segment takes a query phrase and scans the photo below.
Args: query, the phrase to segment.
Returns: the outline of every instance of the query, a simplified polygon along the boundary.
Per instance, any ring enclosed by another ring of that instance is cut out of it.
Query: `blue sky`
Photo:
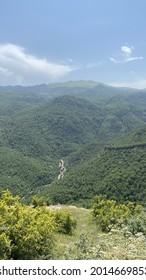
[[[0,85],[18,84],[27,85],[74,80],[91,80],[117,86],[127,86],[141,88],[146,88],[146,18],[145,14],[146,8],[146,0],[12,0],[1,1],[0,14]]]

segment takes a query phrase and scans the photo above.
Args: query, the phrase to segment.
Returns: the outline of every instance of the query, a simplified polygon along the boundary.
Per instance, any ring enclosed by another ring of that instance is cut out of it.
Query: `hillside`
[[[25,156],[21,153],[15,150],[16,149],[12,149],[5,147],[0,147],[0,190],[7,189],[7,188],[15,194],[27,199],[35,193],[40,191],[40,186],[53,181],[54,177],[58,175],[58,162],[48,157],[45,161],[40,158],[36,158]]]
[[[132,235],[127,230],[127,236],[125,230],[114,230],[109,233],[105,233],[101,231],[99,227],[94,223],[91,215],[92,211],[83,208],[73,207],[68,205],[64,205],[59,208],[64,211],[69,210],[73,216],[77,219],[77,226],[72,235],[69,236],[61,234],[60,236],[57,236],[57,241],[56,243],[57,247],[55,253],[54,259],[61,260],[81,260],[85,259],[90,260],[124,260],[146,260],[145,252],[146,248],[143,235]],[[126,241],[126,246],[124,245]]]
[[[44,104],[49,100],[48,96],[35,93],[34,94],[28,93],[27,92],[23,93],[17,92],[19,93],[9,92],[0,92],[0,116],[2,117],[10,116],[20,111],[29,110],[37,107]]]
[[[21,193],[21,196],[28,196],[28,193],[40,189],[44,185],[54,180],[58,175],[60,170],[58,166],[60,158],[64,157],[75,151],[84,144],[94,140],[96,136],[99,124],[102,118],[102,114],[100,109],[98,110],[97,106],[88,101],[70,97],[63,96],[55,99],[45,105],[42,105],[35,109],[19,111],[10,117],[1,118],[0,156],[2,165],[0,183],[1,188],[10,188],[13,193]]]
[[[39,107],[39,108],[21,113],[11,117],[11,119],[4,121],[2,128],[3,134],[7,140],[9,146],[14,149],[18,150],[26,155],[35,156],[42,156],[51,155],[54,157],[59,157],[68,155],[71,152],[77,149],[81,145],[91,141],[95,139],[101,122],[102,122],[104,112],[99,108],[91,102],[73,97],[67,96],[58,97],[53,100],[45,105]]]
[[[146,119],[144,118],[145,110],[137,103],[137,110],[141,113],[137,113],[134,108],[131,108],[130,101],[125,108],[125,103],[115,105],[114,102],[109,104],[99,104],[71,96],[60,96],[62,97],[57,97],[44,105],[41,105],[36,108],[26,111],[24,110],[22,115],[21,111],[7,119],[1,119],[2,122],[1,127],[2,138],[6,138],[10,148],[14,148],[27,155],[43,156],[47,154],[59,157],[67,156],[70,153],[74,151],[82,145],[96,140],[105,141],[113,140],[128,133],[135,128],[142,127],[145,123]]]
[[[74,203],[86,205],[90,204],[90,199],[96,195],[106,195],[107,198],[114,199],[120,202],[131,201],[139,201],[145,204],[146,196],[146,191],[145,186],[146,176],[145,172],[146,164],[146,143],[141,142],[137,143],[137,132],[133,133],[129,136],[118,140],[116,146],[111,143],[106,146],[102,146],[97,143],[97,144],[90,145],[69,156],[66,162],[66,168],[67,170],[64,177],[62,180],[56,181],[49,185],[45,186],[43,191],[45,195],[49,195],[55,203]],[[133,145],[124,145],[124,140],[126,143],[126,138],[130,140],[133,135]],[[140,136],[140,132],[143,140],[143,136],[142,132],[146,129],[144,128],[138,131]],[[123,145],[118,145],[118,143],[122,143],[123,140]],[[135,134],[135,143],[134,140],[134,136]]]
[[[0,188],[10,188],[12,192],[21,194],[26,197],[31,192],[40,194],[42,189],[45,195],[51,196],[54,202],[81,202],[90,200],[96,193],[106,193],[111,198],[111,191],[114,198],[118,196],[118,188],[122,188],[122,192],[119,200],[123,201],[125,199],[140,200],[145,196],[144,187],[141,183],[140,177],[144,181],[143,173],[145,158],[145,148],[136,150],[122,149],[119,153],[118,149],[106,149],[105,147],[117,148],[122,146],[126,147],[132,145],[136,145],[145,142],[146,102],[146,96],[145,91],[138,91],[130,89],[124,89],[114,88],[101,84],[90,81],[83,81],[73,82],[71,81],[67,83],[49,85],[51,91],[41,92],[41,88],[47,85],[40,85],[39,91],[35,92],[37,86],[34,87],[34,92],[29,92],[30,88],[20,87],[7,87],[7,92],[0,92],[0,149],[1,167]],[[65,177],[60,181],[56,181],[60,171],[58,164],[61,159],[65,160],[66,170]],[[136,171],[136,179],[132,179],[131,193],[126,191],[129,187],[128,178],[131,178]],[[141,189],[138,195],[138,185]],[[0,90],[4,90],[4,86]],[[116,160],[119,156],[120,160]]]

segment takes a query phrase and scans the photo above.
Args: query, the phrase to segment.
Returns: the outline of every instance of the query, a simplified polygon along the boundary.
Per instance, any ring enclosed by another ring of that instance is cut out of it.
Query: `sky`
[[[0,0],[0,85],[30,85],[75,80],[91,80],[115,86],[119,86],[139,88],[146,88],[146,18],[145,14],[146,8],[146,0],[4,0]]]

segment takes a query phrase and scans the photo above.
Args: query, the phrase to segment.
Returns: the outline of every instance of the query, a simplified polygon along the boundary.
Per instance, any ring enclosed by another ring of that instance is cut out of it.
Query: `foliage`
[[[127,226],[119,228],[115,227],[109,232],[105,232],[101,231],[100,227],[96,224],[91,215],[92,211],[85,209],[76,207],[71,209],[71,213],[77,220],[77,226],[75,230],[72,235],[63,235],[59,234],[57,237],[57,245],[55,253],[55,259],[79,260],[118,260],[142,260],[146,259],[145,251],[146,253],[146,246],[145,237],[139,233],[135,235],[131,233],[125,235],[124,230]],[[68,206],[64,206],[60,207],[66,209],[71,208]],[[146,214],[144,211],[143,214],[146,218]],[[136,219],[139,216],[135,216]]]
[[[9,191],[3,192],[2,198],[0,202],[0,248],[0,259],[38,259],[45,255],[49,260],[52,256],[55,235],[54,234],[57,229],[57,225],[52,215],[47,211],[43,208],[38,207],[34,209],[28,206],[25,206],[19,202],[19,198],[11,195]]]
[[[124,203],[130,201],[143,203],[144,205],[146,198],[146,190],[145,186],[146,178],[146,174],[145,170],[146,164],[146,149],[144,145],[131,148],[115,149],[115,148],[108,150],[99,144],[100,150],[93,144],[93,150],[91,144],[85,149],[75,153],[75,157],[71,156],[73,159],[73,165],[68,165],[66,174],[61,181],[55,181],[51,184],[44,187],[43,191],[44,195],[49,195],[54,203],[77,203],[82,200],[85,202],[91,199],[96,195],[107,195],[107,199],[116,200],[120,203]],[[85,155],[82,157],[83,150]],[[69,158],[68,161],[70,163]]]
[[[84,233],[81,233],[78,239],[74,244],[74,247],[68,249],[65,253],[65,259],[70,259],[74,260],[76,259],[80,260],[99,259],[100,255],[100,251],[102,250],[102,246],[98,245],[99,244],[93,245],[86,233],[82,232]]]
[[[14,194],[18,194],[19,196],[31,199],[30,196],[35,194],[40,191],[41,186],[51,182],[56,175],[57,178],[58,170],[58,161],[53,160],[48,157],[47,156],[45,160],[41,158],[35,158],[22,155],[22,154],[14,149],[12,149],[5,147],[0,147],[0,163],[1,169],[0,190],[9,188],[10,191]]]
[[[15,86],[17,87],[0,87],[0,158],[1,172],[0,189],[4,189],[9,188],[13,194],[17,194],[28,199],[31,195],[40,194],[44,190],[45,195],[52,197],[54,201],[63,203],[72,202],[89,201],[95,194],[107,194],[108,198],[119,199],[120,203],[128,200],[139,201],[145,200],[146,196],[144,183],[145,179],[144,169],[145,163],[145,141],[146,129],[137,130],[145,125],[145,114],[146,96],[144,91],[136,91],[129,89],[118,89],[90,81],[82,81],[64,83],[26,87]],[[68,161],[66,176],[62,182],[55,181],[58,174],[58,161],[62,158]],[[118,150],[103,150],[104,146],[109,146],[109,141],[111,141],[111,148],[116,147]],[[44,188],[43,189],[43,185],[50,185]],[[120,136],[127,137],[119,139]],[[128,134],[134,129],[131,135]]]
[[[35,195],[35,196],[32,197],[32,199],[31,203],[34,208],[38,207],[39,206],[45,206],[46,204],[45,198],[43,196],[39,197]]]
[[[142,210],[141,205],[136,205],[135,203],[131,202],[127,203],[126,205],[122,204],[116,204],[118,203],[114,200],[107,200],[101,196],[97,196],[95,199],[95,201],[93,207],[93,217],[94,217],[96,221],[100,226],[103,231],[110,231],[112,227],[116,224],[121,225],[119,224],[127,223],[127,222],[129,218],[137,216],[141,211]]]
[[[70,212],[66,211],[62,212],[64,211],[58,211],[54,212],[54,217],[56,222],[58,226],[58,232],[60,233],[69,234],[71,235],[76,226],[76,219],[71,216]]]
[[[20,93],[20,87],[17,92],[17,90],[16,87],[10,87],[8,90],[8,87],[0,87],[0,116],[7,117],[5,116],[9,116],[9,117],[16,113],[21,112],[26,110],[30,110],[44,104],[46,104],[44,103],[50,99],[45,95],[41,95],[37,93],[30,93],[30,91],[26,92],[27,91]]]
[[[128,232],[129,230],[132,234],[136,235],[135,234],[139,233],[139,232],[144,234],[146,237],[146,216],[144,211],[143,211],[139,214],[141,215],[135,216],[137,217],[133,216],[129,219],[128,218],[127,224],[127,226]]]

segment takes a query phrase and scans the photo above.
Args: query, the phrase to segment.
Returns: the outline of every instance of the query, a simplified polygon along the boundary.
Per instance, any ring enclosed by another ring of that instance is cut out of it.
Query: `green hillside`
[[[41,186],[52,181],[57,174],[58,170],[58,162],[47,157],[45,161],[40,158],[38,159],[22,155],[22,154],[14,149],[0,147],[0,189],[1,190],[9,188],[14,194],[18,194],[22,197],[28,198],[33,195],[36,191],[39,192]]]
[[[21,152],[25,155],[34,156],[43,156],[48,155],[59,158],[65,156],[81,147],[81,145],[86,144],[95,140],[105,141],[113,140],[128,133],[135,128],[142,127],[145,123],[145,119],[141,116],[145,112],[142,110],[140,116],[137,116],[134,109],[131,109],[130,104],[126,107],[122,104],[116,106],[113,104],[109,109],[109,104],[100,105],[89,101],[71,96],[60,96],[62,97],[57,97],[44,105],[40,105],[37,109],[33,109],[21,112],[21,111],[7,119],[2,121],[1,128],[2,138],[7,140],[8,146]]]
[[[1,173],[0,182],[0,188],[9,188],[14,193],[21,193],[22,196],[28,196],[28,193],[40,189],[44,185],[53,181],[58,175],[60,170],[58,166],[60,158],[64,157],[75,151],[85,143],[92,141],[96,138],[96,132],[98,128],[100,120],[102,117],[101,110],[98,110],[97,106],[85,100],[81,100],[73,97],[59,97],[50,102],[35,109],[20,111],[9,117],[1,118],[0,143]]]
[[[103,118],[103,110],[92,103],[88,101],[69,96],[57,97],[51,102],[36,109],[17,114],[8,120],[6,119],[3,123],[2,131],[10,147],[19,151],[26,155],[39,157],[48,155],[50,156],[59,158],[66,155],[75,150],[81,145],[94,140],[98,134],[98,130]]]
[[[51,197],[54,202],[59,202],[64,203],[68,202],[72,203],[88,202],[95,194],[107,194],[108,197],[118,198],[119,201],[130,200],[145,200],[145,188],[144,184],[145,178],[144,172],[145,164],[145,142],[146,131],[145,127],[146,117],[146,96],[145,91],[138,91],[130,89],[125,89],[113,88],[102,84],[89,81],[81,81],[75,82],[71,81],[67,83],[44,85],[29,87],[0,87],[0,163],[1,167],[0,182],[0,189],[9,188],[13,193],[17,193],[28,198],[30,192],[41,194],[41,190],[46,195]],[[64,159],[66,170],[63,180],[57,180],[60,171],[59,164],[60,159]]]
[[[96,195],[106,195],[107,198],[114,199],[120,202],[131,201],[139,201],[145,203],[146,197],[146,175],[145,171],[146,167],[146,143],[141,142],[137,143],[137,134],[135,131],[135,145],[133,135],[133,144],[128,145],[124,145],[124,140],[126,143],[126,138],[118,140],[116,146],[108,143],[108,146],[101,146],[101,144],[95,144],[87,146],[69,157],[66,162],[66,172],[63,179],[54,181],[52,184],[45,186],[44,193],[50,196],[55,203],[83,203],[88,202]],[[140,136],[140,132],[143,140],[143,136],[142,132],[146,130],[144,128],[138,131]],[[130,134],[127,139],[130,139],[134,133]],[[122,143],[123,140],[123,145],[118,146],[118,142]]]
[[[30,109],[35,108],[41,105],[47,103],[45,102],[49,100],[48,96],[35,93],[34,94],[28,93],[24,93],[4,92],[0,92],[0,116],[4,116],[3,117],[12,115],[17,112],[19,111],[30,110]]]

